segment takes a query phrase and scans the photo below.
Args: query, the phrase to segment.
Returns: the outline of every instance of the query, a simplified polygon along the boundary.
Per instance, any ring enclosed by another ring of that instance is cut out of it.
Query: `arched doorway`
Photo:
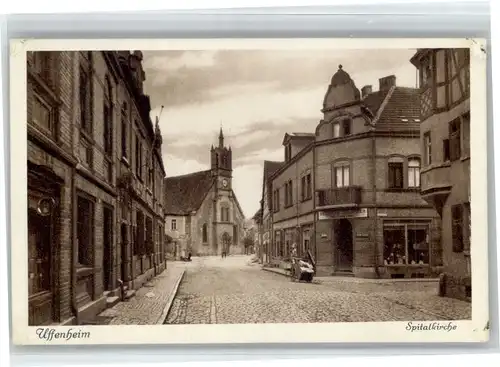
[[[335,265],[336,271],[352,271],[353,263],[353,240],[352,225],[348,219],[341,219],[335,221],[334,230],[334,245],[336,257]]]
[[[231,243],[231,236],[226,232],[224,232],[222,236],[222,252],[224,252],[229,255],[229,251]]]

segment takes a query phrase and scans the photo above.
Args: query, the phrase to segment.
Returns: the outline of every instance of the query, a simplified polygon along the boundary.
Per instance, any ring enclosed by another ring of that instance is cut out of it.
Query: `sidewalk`
[[[103,312],[98,316],[111,319],[108,325],[147,325],[162,324],[168,313],[176,294],[185,272],[185,265],[169,262],[166,270],[146,284],[141,288],[137,290],[136,295],[127,301],[121,302]]]
[[[436,278],[413,278],[391,279],[382,279],[360,278],[353,277],[335,276],[323,276],[321,277],[314,277],[315,283],[321,283],[325,284],[338,282],[361,283],[374,283],[378,284],[393,283],[410,283],[414,282],[421,283],[426,282],[435,283],[440,280]],[[289,276],[291,274],[289,272],[281,268],[262,267],[262,270],[266,271],[271,272],[285,276]]]

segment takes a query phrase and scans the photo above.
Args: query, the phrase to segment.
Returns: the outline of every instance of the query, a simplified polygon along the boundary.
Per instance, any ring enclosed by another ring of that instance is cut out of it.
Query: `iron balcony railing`
[[[361,187],[357,186],[349,186],[347,187],[334,188],[322,190],[317,190],[316,193],[317,197],[316,198],[317,207],[336,206],[353,206],[361,204]]]

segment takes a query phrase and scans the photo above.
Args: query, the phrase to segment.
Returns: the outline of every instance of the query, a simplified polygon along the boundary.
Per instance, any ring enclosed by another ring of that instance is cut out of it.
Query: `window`
[[[340,137],[340,124],[338,123],[333,123],[332,127],[333,129],[333,137],[336,138]]]
[[[306,199],[311,199],[312,197],[312,192],[311,179],[311,175],[309,172],[306,177]]]
[[[54,111],[53,107],[49,104],[37,94],[34,93],[33,97],[32,114],[32,119],[33,123],[42,128],[51,134],[55,134],[55,120]]]
[[[431,59],[429,58],[423,62],[421,69],[420,78],[420,83],[421,87],[428,87],[432,85],[432,72]]]
[[[146,234],[145,234],[147,249],[148,249],[148,253],[154,253],[154,243],[153,239],[154,239],[153,227],[153,223],[152,218],[148,217],[146,217]]]
[[[141,211],[137,211],[136,214],[136,234],[134,250],[134,255],[144,255],[145,253],[145,248],[144,244],[145,240],[145,226],[144,215]]]
[[[308,174],[302,177],[301,180],[301,200],[303,201],[311,199],[312,195],[311,190],[311,175],[309,172]]]
[[[334,167],[335,181],[335,187],[339,188],[344,187],[348,187],[350,184],[350,167],[348,163],[342,163],[340,164],[339,164]]]
[[[310,231],[308,230],[304,230],[303,233],[303,254],[307,254],[307,250],[308,252],[311,248],[310,247]]]
[[[428,239],[429,225],[425,223],[386,223],[383,228],[384,246],[384,265],[420,265],[429,263],[429,241]]]
[[[449,126],[450,154],[450,160],[453,161],[460,159],[461,155],[461,124],[460,117],[450,122]]]
[[[450,161],[450,140],[448,139],[444,139],[443,142],[443,161]]]
[[[224,222],[228,222],[230,221],[229,208],[227,207],[221,207],[221,221]]]
[[[176,219],[172,219],[171,222],[171,229],[172,231],[176,231],[177,229],[177,224]]]
[[[207,243],[208,241],[208,233],[207,224],[205,224],[207,223],[203,224],[202,231],[202,239],[203,243]]]
[[[136,175],[141,181],[143,177],[142,172],[143,174],[143,148],[142,144],[141,139],[138,134],[137,136],[136,134],[135,155],[135,163]]]
[[[432,162],[432,158],[431,141],[431,137],[430,132],[426,132],[424,135],[424,157],[425,161],[424,161],[426,165],[430,165]]]
[[[389,172],[389,188],[394,189],[400,189],[404,187],[403,184],[403,163],[401,162],[389,162],[388,166]]]
[[[53,82],[51,64],[52,66],[52,59],[54,55],[51,51],[34,51],[33,54],[33,61],[32,59],[33,70],[47,85],[52,86]]]
[[[463,225],[463,207],[460,203],[459,205],[454,205],[451,207],[452,235],[452,247],[453,251],[458,253],[464,251],[463,230],[464,230]]]
[[[275,189],[273,195],[273,206],[274,212],[278,212],[280,209],[280,193],[279,189]]]
[[[289,206],[293,205],[293,185],[291,180],[289,180],[285,185],[285,207],[289,207]]]
[[[112,154],[112,125],[113,121],[112,102],[112,88],[111,83],[108,76],[106,76],[106,83],[105,96],[103,102],[103,118],[104,128],[103,132],[104,148],[106,155],[111,156]]]
[[[78,250],[78,262],[80,266],[84,266],[93,267],[93,252],[94,218],[94,203],[90,200],[81,196],[79,196],[77,200],[77,212]]]
[[[126,159],[128,158],[128,143],[127,145],[128,140],[128,136],[127,121],[128,121],[127,114],[127,105],[124,101],[121,112],[121,145],[122,157]]]
[[[91,76],[89,70],[82,66],[80,66],[79,83],[80,112],[80,121],[81,129],[85,132],[90,135],[92,134],[92,95]]]
[[[283,257],[284,255],[284,249],[282,245],[281,236],[281,231],[275,231],[275,241],[276,255],[279,257]]]
[[[347,136],[351,134],[351,120],[349,119],[344,119],[342,123],[343,129],[343,136]]]
[[[409,160],[408,165],[408,186],[411,188],[416,188],[420,187],[420,160],[414,158]]]

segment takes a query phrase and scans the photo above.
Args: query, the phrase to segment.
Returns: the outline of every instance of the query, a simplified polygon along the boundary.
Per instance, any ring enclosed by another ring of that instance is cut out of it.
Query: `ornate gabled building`
[[[378,91],[373,92],[370,85],[359,90],[347,72],[340,65],[328,87],[323,103],[323,118],[318,125],[314,134],[287,134],[284,140],[285,162],[271,177],[273,198],[272,205],[273,246],[270,256],[270,263],[281,267],[289,257],[291,245],[296,242],[300,253],[309,250],[313,255],[317,273],[325,275],[338,274],[365,277],[421,277],[435,275],[440,271],[441,255],[439,232],[440,221],[436,211],[420,197],[420,167],[419,94],[417,89],[397,87],[395,75],[379,79]]]
[[[100,312],[124,298],[133,295],[133,289],[140,287],[147,278],[165,268],[162,252],[164,214],[163,209],[163,180],[165,173],[160,153],[161,133],[158,126],[155,132],[149,116],[150,108],[149,99],[143,92],[142,86],[145,76],[141,66],[142,56],[140,52],[91,51],[65,52],[32,52],[28,54],[28,86],[27,90],[28,120],[28,171],[29,325],[93,323]],[[135,219],[138,212],[145,213],[146,220],[139,222]]]
[[[419,49],[410,61],[418,68],[421,94],[420,115],[420,135],[423,161],[421,175],[421,195],[428,202],[433,205],[442,219],[442,239],[444,270],[440,291],[442,295],[471,300],[472,286],[471,282],[470,237],[471,233],[470,222],[471,213],[470,201],[470,69],[469,49]]]
[[[174,247],[176,256],[185,256],[190,252],[193,256],[200,255],[217,255],[223,252],[229,254],[244,254],[243,238],[244,234],[244,215],[232,187],[232,153],[231,148],[224,145],[224,137],[222,127],[219,134],[219,143],[217,147],[212,146],[210,150],[211,166],[209,170],[197,172],[181,176],[165,178],[166,210],[166,232],[176,243]]]

